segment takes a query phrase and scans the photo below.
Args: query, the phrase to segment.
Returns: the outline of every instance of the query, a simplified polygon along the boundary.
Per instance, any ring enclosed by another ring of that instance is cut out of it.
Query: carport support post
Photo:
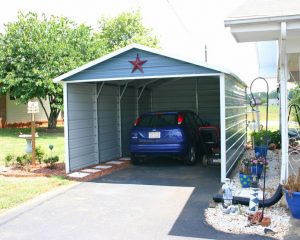
[[[97,133],[96,133],[98,145],[98,163],[100,163],[100,149],[99,132],[99,118],[98,105],[99,97],[103,89],[104,85],[105,82],[102,82],[100,87],[98,91],[98,85],[96,82],[96,119]]]
[[[119,121],[120,137],[119,141],[120,147],[120,152],[119,154],[121,158],[122,156],[122,122],[121,105],[121,101],[124,94],[127,88],[129,81],[127,81],[124,87],[121,92],[121,86],[119,86]]]
[[[225,182],[226,174],[226,129],[225,131],[226,125],[226,121],[225,116],[226,118],[225,111],[225,76],[226,75],[222,74],[220,76],[220,128],[221,152],[221,181],[224,182]]]
[[[139,115],[139,101],[143,93],[146,86],[145,84],[142,88],[141,92],[139,94],[138,88],[137,91],[137,118]]]
[[[63,95],[64,113],[64,133],[65,151],[65,165],[66,173],[69,173],[70,171],[70,167],[69,148],[69,133],[68,114],[68,84],[64,82],[63,85]]]
[[[279,68],[280,90],[280,112],[281,120],[281,145],[282,149],[281,158],[282,158],[281,165],[281,175],[280,182],[283,183],[286,179],[288,175],[288,163],[289,159],[288,150],[289,145],[288,134],[288,115],[287,110],[288,106],[287,95],[287,68],[286,45],[286,23],[282,21],[281,26],[281,38],[279,42]]]

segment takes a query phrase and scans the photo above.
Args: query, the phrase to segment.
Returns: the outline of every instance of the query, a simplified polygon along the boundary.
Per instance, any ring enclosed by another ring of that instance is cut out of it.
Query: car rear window
[[[157,114],[153,115],[146,115],[142,116],[138,125],[140,127],[161,127],[177,125],[177,114]]]

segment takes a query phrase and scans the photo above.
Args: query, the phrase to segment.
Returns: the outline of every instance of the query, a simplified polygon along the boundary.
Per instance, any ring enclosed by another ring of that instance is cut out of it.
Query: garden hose
[[[259,207],[269,207],[275,204],[280,200],[283,195],[282,190],[282,186],[283,185],[279,184],[276,191],[272,197],[268,199],[260,200],[259,201]],[[234,196],[232,201],[234,205],[235,204],[239,204],[243,205],[248,206],[249,204],[250,199],[249,198]],[[214,194],[213,200],[216,202],[223,202],[223,196],[220,194],[216,194],[215,196]]]

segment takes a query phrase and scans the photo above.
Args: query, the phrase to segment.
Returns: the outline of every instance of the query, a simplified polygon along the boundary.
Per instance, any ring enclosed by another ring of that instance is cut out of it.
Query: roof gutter
[[[268,16],[270,17],[264,16],[252,16],[254,17],[248,16],[241,17],[239,18],[227,19],[224,21],[225,27],[230,27],[235,25],[257,23],[276,22],[283,22],[296,20],[300,20],[300,14],[296,14],[298,15],[280,16]]]

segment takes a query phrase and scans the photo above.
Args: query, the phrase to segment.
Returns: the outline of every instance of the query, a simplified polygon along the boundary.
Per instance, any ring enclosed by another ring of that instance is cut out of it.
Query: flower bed
[[[264,230],[266,228],[259,225],[250,225],[247,216],[248,206],[239,206],[240,214],[236,215],[223,214],[221,204],[217,204],[216,207],[206,209],[205,213],[206,221],[216,229],[221,231],[239,234],[254,234],[265,235]],[[275,233],[274,237],[277,239],[283,239],[289,228],[289,224],[290,218],[285,207],[282,207],[280,202],[270,207],[265,208],[265,216],[271,217],[271,224],[268,228],[272,229]],[[280,181],[280,166],[279,151],[268,151],[268,170],[266,176],[266,190],[265,197],[268,198],[274,194]],[[239,179],[239,170],[232,176],[232,184],[235,189],[234,194],[236,196],[249,197],[250,192],[249,189],[242,188]],[[254,153],[252,149],[245,152],[243,158],[254,159]],[[261,178],[258,185],[263,186],[263,180]],[[259,198],[262,199],[262,192],[260,189]]]

